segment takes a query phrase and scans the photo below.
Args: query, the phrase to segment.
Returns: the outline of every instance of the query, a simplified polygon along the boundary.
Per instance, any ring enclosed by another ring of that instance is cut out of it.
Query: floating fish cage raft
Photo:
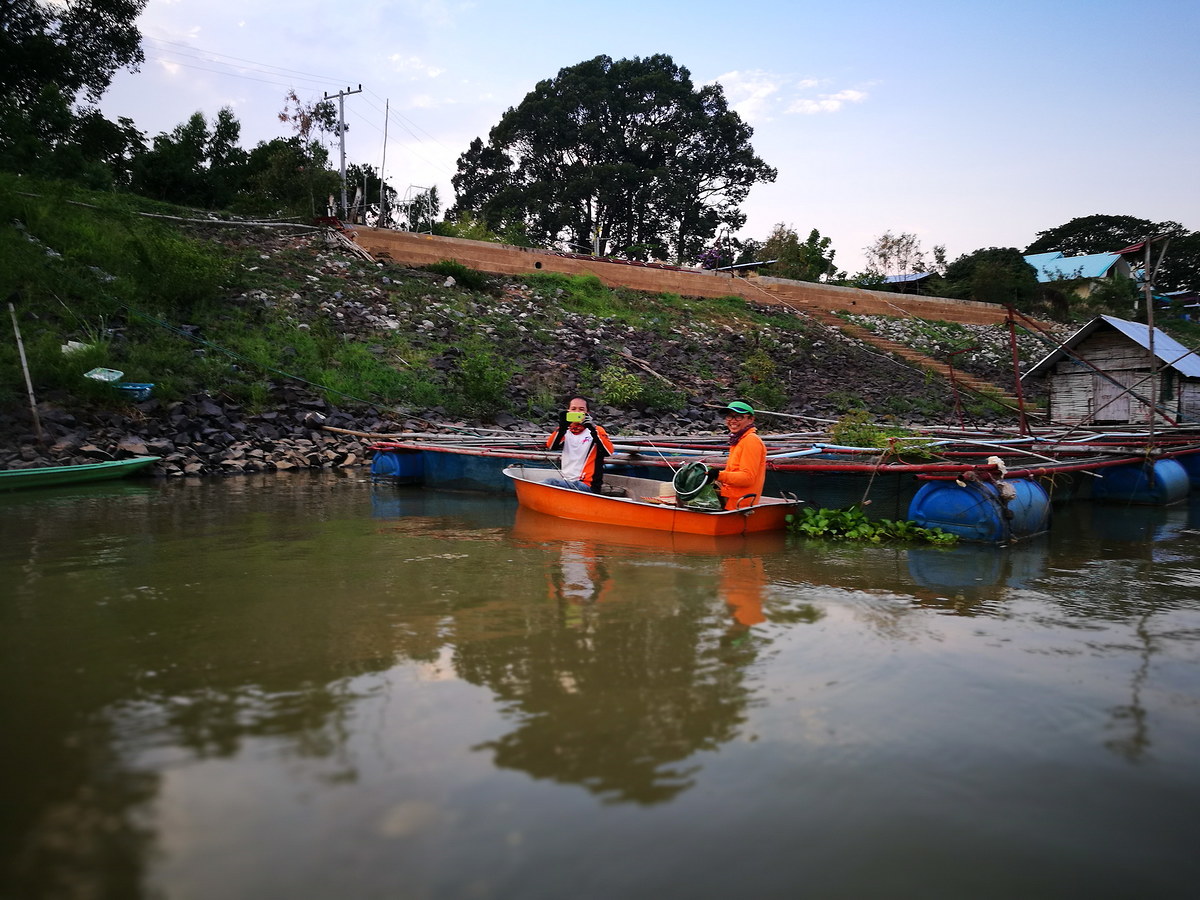
[[[933,429],[881,448],[848,447],[828,442],[823,433],[762,435],[768,450],[767,494],[797,496],[816,508],[860,507],[872,519],[903,519],[952,532],[967,540],[1002,543],[1039,534],[1049,529],[1054,504],[1079,501],[1145,505],[1170,505],[1184,500],[1200,483],[1200,429],[1185,426],[1152,432],[1142,429],[1084,430],[1077,426],[1070,429],[1044,429],[1025,434],[987,430]],[[454,490],[512,492],[511,483],[501,472],[514,464],[556,466],[560,454],[545,450],[543,435],[480,431],[460,434],[373,435],[371,475],[380,480]],[[678,467],[696,459],[719,466],[726,455],[725,436],[637,436],[613,438],[616,452],[606,460],[606,469],[615,473],[669,481]]]

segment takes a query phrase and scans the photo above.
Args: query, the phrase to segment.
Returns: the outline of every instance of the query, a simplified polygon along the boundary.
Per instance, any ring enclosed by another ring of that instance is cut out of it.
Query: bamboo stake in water
[[[39,443],[44,443],[43,433],[38,412],[25,352],[13,303],[9,301],[8,306],[13,325],[16,340],[27,389],[36,436]]]

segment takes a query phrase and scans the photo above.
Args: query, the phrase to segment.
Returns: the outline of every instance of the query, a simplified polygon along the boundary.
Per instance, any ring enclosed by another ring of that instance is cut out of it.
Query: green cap
[[[729,403],[720,410],[723,412],[729,412],[740,415],[755,415],[754,409],[748,404],[743,401],[736,400]]]

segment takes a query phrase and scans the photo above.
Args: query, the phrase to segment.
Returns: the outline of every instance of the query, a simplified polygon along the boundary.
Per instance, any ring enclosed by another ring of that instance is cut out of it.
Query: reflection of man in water
[[[763,608],[763,597],[767,579],[762,559],[758,557],[726,557],[721,560],[719,593],[731,612],[732,621],[721,642],[728,645],[741,643],[748,635],[751,627],[767,621]]]
[[[582,625],[584,609],[602,600],[611,586],[606,569],[595,554],[593,548],[583,543],[567,542],[561,545],[559,566],[551,570],[550,578],[552,596],[563,604],[567,624]]]

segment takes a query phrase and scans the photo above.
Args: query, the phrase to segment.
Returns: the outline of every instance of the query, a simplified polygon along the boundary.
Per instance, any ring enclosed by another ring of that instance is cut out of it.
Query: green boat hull
[[[150,465],[160,458],[153,456],[141,456],[133,458],[89,464],[0,471],[0,491],[45,487],[52,487],[120,478]]]

